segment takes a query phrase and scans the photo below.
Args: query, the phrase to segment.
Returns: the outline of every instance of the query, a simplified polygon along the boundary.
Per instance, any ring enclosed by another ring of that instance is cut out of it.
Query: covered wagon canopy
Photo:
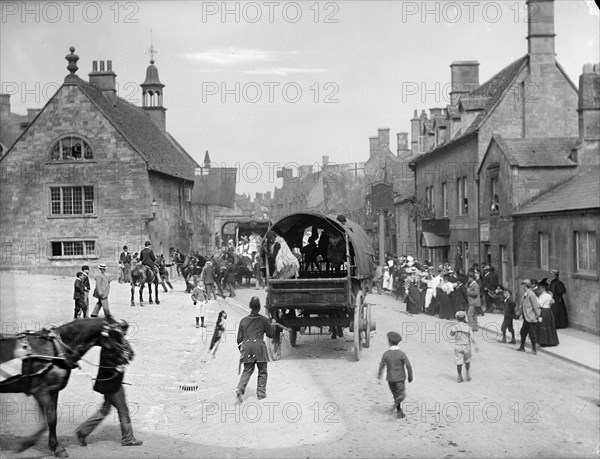
[[[272,225],[269,229],[283,237],[291,248],[295,247],[302,248],[304,234],[306,229],[313,226],[333,234],[347,235],[349,240],[350,252],[350,256],[354,258],[356,269],[356,277],[360,279],[371,277],[374,269],[373,261],[374,253],[371,241],[369,237],[360,225],[348,219],[343,223],[339,222],[336,217],[317,213],[305,212],[290,214],[282,218]]]

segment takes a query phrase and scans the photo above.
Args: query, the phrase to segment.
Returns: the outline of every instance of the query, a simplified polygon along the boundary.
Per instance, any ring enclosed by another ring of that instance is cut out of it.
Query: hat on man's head
[[[80,271],[79,270],[76,274],[76,277],[79,277],[83,275],[84,274]]]
[[[82,271],[88,270],[89,272],[89,268],[90,269],[88,265],[83,265],[81,268]]]
[[[413,262],[414,260],[414,258],[413,257],[409,255],[409,256],[406,257],[407,262]]]
[[[98,265],[99,270],[100,269],[106,269],[107,265],[106,267],[106,264],[102,264],[104,263]]]
[[[555,275],[559,274],[559,271],[555,269],[554,269],[550,271],[551,273],[551,274]]]
[[[387,333],[387,337],[389,341],[392,345],[396,345],[401,342],[402,339],[400,334],[396,332],[392,331],[392,332]]]
[[[455,318],[457,318],[457,319],[461,317],[464,318],[466,317],[466,315],[465,311],[460,310],[455,313]]]
[[[531,288],[532,285],[531,280],[527,279],[524,279],[521,283],[521,285],[525,285],[527,287]]]
[[[151,242],[150,241],[146,241],[144,245],[146,247],[151,246]]]

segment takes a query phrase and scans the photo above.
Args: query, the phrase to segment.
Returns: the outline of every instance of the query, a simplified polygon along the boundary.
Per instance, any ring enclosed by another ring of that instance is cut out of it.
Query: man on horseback
[[[159,284],[163,282],[160,275],[159,268],[156,263],[156,257],[152,250],[150,241],[146,241],[144,249],[140,252],[140,260],[143,265],[147,266],[154,272]]]

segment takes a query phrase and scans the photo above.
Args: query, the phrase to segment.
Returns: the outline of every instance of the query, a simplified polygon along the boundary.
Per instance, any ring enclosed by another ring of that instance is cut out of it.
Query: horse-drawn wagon
[[[358,224],[344,218],[337,218],[315,213],[305,212],[287,215],[271,226],[262,247],[261,265],[267,281],[268,290],[266,304],[270,317],[289,330],[290,345],[295,348],[298,334],[312,334],[312,330],[328,327],[334,338],[342,327],[347,327],[354,333],[354,357],[359,361],[362,348],[370,345],[371,331],[376,329],[371,316],[371,305],[365,302],[365,296],[370,290],[374,264],[374,254],[370,238]],[[299,258],[296,278],[280,278],[273,252],[275,235],[281,237],[291,252]],[[278,327],[268,346],[273,360],[281,356],[282,329]]]

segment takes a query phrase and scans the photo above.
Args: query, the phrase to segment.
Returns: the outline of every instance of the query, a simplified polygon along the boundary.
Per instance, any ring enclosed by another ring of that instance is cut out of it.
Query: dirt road
[[[72,431],[93,412],[102,396],[92,391],[91,378],[95,378],[99,349],[90,350],[82,364],[58,399],[62,415],[58,425],[59,439],[72,457],[532,457],[598,457],[598,375],[546,356],[515,353],[511,346],[497,344],[494,337],[479,336],[480,353],[474,355],[473,381],[457,385],[452,346],[447,339],[448,322],[427,316],[406,316],[404,305],[387,296],[371,295],[366,300],[374,304],[373,317],[379,327],[359,362],[353,361],[352,336],[346,329],[344,339],[332,340],[327,336],[300,336],[295,349],[285,340],[282,359],[269,364],[268,397],[258,402],[255,393],[256,376],[250,382],[245,403],[236,406],[233,391],[238,379],[236,329],[251,296],[257,294],[264,300],[264,291],[241,288],[235,300],[210,301],[206,320],[209,328],[196,330],[194,323],[195,309],[181,282],[175,282],[175,292],[160,293],[161,305],[129,306],[129,285],[111,283],[110,307],[117,317],[130,321],[130,337],[137,356],[126,372],[126,390],[137,437],[145,441],[141,448],[121,448],[116,413],[89,437],[89,447],[78,447]],[[2,273],[0,279],[2,332],[15,332],[70,320],[72,313],[72,278]],[[393,329],[404,335],[403,348],[413,363],[415,381],[407,386],[406,421],[400,421],[390,414],[391,398],[387,384],[377,385],[375,377],[379,360],[387,345],[384,334]],[[33,431],[36,417],[33,399],[20,394],[2,394],[1,457],[27,457],[48,455],[45,436],[36,448],[16,456],[9,451],[20,438]],[[227,332],[215,359],[205,357],[217,314],[222,308],[229,312]],[[199,386],[197,391],[182,391],[179,386]]]

